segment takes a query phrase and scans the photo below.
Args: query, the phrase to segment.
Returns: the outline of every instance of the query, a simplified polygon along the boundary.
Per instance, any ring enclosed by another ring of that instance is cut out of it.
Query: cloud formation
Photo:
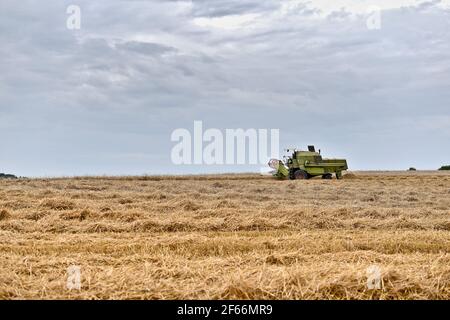
[[[254,167],[181,167],[170,164],[171,132],[177,128],[192,128],[194,120],[203,120],[205,126],[217,128],[280,128],[280,146],[304,146],[315,143],[328,155],[348,157],[351,169],[374,169],[437,168],[450,160],[450,13],[448,1],[399,1],[397,7],[381,0],[381,30],[369,30],[366,24],[370,2],[355,7],[349,2],[335,8],[322,1],[224,1],[77,1],[81,9],[81,30],[68,30],[66,25],[68,1],[18,1],[4,0],[0,5],[0,133],[5,143],[0,154],[1,171],[27,175],[128,174],[259,170]]]

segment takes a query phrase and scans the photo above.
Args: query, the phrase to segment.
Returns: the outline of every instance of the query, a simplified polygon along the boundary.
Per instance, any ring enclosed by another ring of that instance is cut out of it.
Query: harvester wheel
[[[336,177],[337,179],[341,179],[342,177],[342,173],[339,171],[336,172]]]
[[[289,171],[289,178],[290,180],[294,180],[295,178],[295,171],[291,168]]]
[[[331,173],[327,173],[327,174],[322,175],[322,179],[332,179],[332,174]]]
[[[298,170],[294,172],[295,179],[301,179],[303,180],[308,179],[308,173],[306,171],[302,170]]]

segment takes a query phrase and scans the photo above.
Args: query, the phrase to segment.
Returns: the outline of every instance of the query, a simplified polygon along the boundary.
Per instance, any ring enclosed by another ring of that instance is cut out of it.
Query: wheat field
[[[106,177],[0,180],[0,299],[417,299],[450,299],[450,172],[356,172],[347,174],[342,180],[279,181],[267,176],[249,175]],[[67,286],[69,266],[79,266],[81,274],[81,288],[69,290]],[[368,269],[375,265],[381,272],[380,289],[367,287]]]

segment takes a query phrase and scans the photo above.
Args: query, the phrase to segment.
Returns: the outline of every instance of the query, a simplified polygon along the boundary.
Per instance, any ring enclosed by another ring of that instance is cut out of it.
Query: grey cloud
[[[276,10],[281,5],[281,1],[271,1],[249,0],[216,0],[212,1],[206,0],[193,0],[193,15],[199,17],[221,17],[231,15],[237,15],[253,13],[261,13],[269,11]]]
[[[127,41],[129,42],[120,43],[116,44],[116,47],[120,49],[128,50],[136,52],[141,54],[148,55],[158,55],[171,52],[176,52],[177,50],[175,48],[159,44],[153,43],[134,41]]]
[[[420,9],[427,9],[432,8],[441,3],[443,1],[439,0],[430,0],[432,1],[427,1],[420,3],[417,7]]]

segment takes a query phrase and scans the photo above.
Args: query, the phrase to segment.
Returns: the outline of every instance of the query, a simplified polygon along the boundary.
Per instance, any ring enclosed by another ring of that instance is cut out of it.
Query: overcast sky
[[[25,176],[47,176],[97,174],[145,174],[238,171],[258,171],[260,166],[176,166],[171,163],[170,152],[175,143],[169,139],[175,128],[193,129],[193,120],[202,120],[204,128],[280,128],[280,147],[316,145],[324,156],[348,158],[350,169],[406,169],[411,166],[421,169],[434,169],[450,162],[450,1],[301,1],[267,0],[119,1],[34,1],[0,0],[0,171]],[[81,7],[81,29],[68,30],[66,9],[72,3]],[[367,19],[374,16],[366,11],[374,5],[382,9],[380,29],[368,29]]]

